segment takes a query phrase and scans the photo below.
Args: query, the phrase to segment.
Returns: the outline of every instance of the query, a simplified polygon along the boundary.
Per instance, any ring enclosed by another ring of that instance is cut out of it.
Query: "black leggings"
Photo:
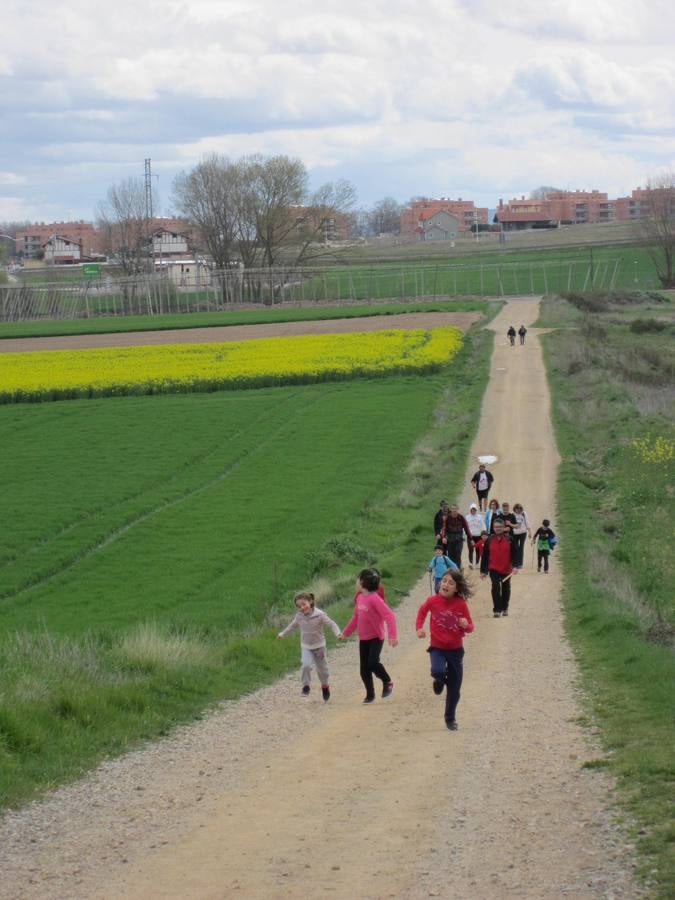
[[[390,677],[380,660],[380,655],[383,647],[384,641],[380,639],[359,640],[360,666],[360,674],[366,690],[366,694],[367,698],[371,699],[375,697],[373,675],[377,676],[384,684],[388,684],[392,681]]]
[[[539,572],[542,567],[543,562],[544,572],[549,572],[549,550],[537,550],[537,567]]]
[[[512,537],[513,543],[515,547],[515,554],[514,552],[515,559],[514,566],[519,569],[523,567],[525,542],[527,536],[525,532],[521,534],[513,534]]]

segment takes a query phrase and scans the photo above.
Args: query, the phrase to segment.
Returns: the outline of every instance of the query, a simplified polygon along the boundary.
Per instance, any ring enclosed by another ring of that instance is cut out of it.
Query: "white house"
[[[45,262],[55,264],[67,264],[79,262],[82,257],[82,251],[81,244],[64,237],[57,235],[52,235],[47,241],[42,244]]]
[[[176,256],[183,256],[189,253],[187,235],[183,233],[173,232],[166,229],[159,229],[152,234],[152,252],[155,259]]]

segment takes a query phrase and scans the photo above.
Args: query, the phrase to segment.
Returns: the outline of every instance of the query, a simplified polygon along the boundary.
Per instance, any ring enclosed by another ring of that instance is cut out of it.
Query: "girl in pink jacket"
[[[377,676],[383,683],[382,698],[388,698],[393,690],[393,682],[380,660],[380,656],[385,639],[385,625],[390,646],[394,647],[398,644],[395,614],[377,592],[380,582],[379,573],[374,569],[365,569],[358,575],[354,614],[344,629],[340,638],[344,640],[357,628],[359,639],[360,663],[360,674],[366,689],[365,703],[372,703],[375,698],[373,675]]]

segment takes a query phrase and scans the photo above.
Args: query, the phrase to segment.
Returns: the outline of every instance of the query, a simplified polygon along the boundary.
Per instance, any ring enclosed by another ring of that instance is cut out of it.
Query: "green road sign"
[[[100,264],[96,263],[84,263],[82,266],[82,273],[85,278],[95,278],[100,277],[101,272],[101,268]]]

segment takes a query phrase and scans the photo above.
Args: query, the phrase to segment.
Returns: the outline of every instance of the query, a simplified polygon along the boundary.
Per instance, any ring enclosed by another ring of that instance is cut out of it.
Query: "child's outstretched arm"
[[[322,611],[322,620],[324,625],[329,627],[333,633],[337,637],[335,638],[340,638],[341,634],[341,630],[335,621],[330,618],[326,613]]]
[[[297,615],[282,631],[278,633],[277,638],[282,639],[286,637],[290,633],[295,630],[299,629],[299,621]]]
[[[415,627],[418,638],[422,639],[426,637],[426,633],[423,627],[429,610],[428,599],[419,607],[416,618]]]

